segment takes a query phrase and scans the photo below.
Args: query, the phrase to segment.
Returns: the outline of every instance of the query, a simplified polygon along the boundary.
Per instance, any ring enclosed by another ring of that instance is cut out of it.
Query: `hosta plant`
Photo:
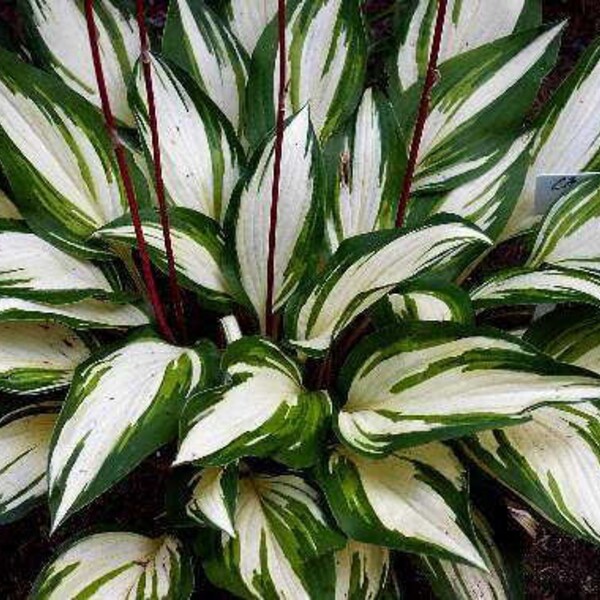
[[[25,36],[17,50],[0,50],[0,161],[2,177],[0,240],[0,524],[12,523],[41,502],[49,507],[52,535],[85,507],[101,504],[112,489],[158,449],[172,458],[164,505],[152,531],[116,530],[95,522],[61,548],[32,584],[33,599],[110,598],[186,598],[206,582],[244,598],[320,599],[397,597],[403,584],[394,564],[417,566],[442,598],[519,598],[518,567],[497,540],[489,499],[516,493],[532,512],[571,534],[600,544],[600,176],[591,175],[543,210],[535,191],[539,175],[593,172],[600,166],[600,41],[593,45],[543,109],[531,111],[541,82],[556,61],[564,24],[541,24],[539,0],[424,0],[390,3],[395,30],[392,41],[373,35],[376,13],[354,0],[170,0],[166,25],[149,43],[142,0],[20,0]],[[523,263],[491,272],[485,260],[497,244],[526,247]],[[468,483],[484,473],[496,483],[487,495]],[[520,310],[521,321],[501,317],[522,306],[551,305],[549,311]]]

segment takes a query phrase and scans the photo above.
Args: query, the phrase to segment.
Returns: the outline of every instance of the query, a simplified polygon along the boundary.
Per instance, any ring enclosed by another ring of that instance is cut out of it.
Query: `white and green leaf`
[[[145,313],[133,304],[120,304],[94,299],[87,299],[72,303],[63,305],[52,304],[18,298],[0,297],[0,323],[11,322],[56,323],[63,324],[76,330],[97,329],[122,329],[142,326],[149,324],[149,318]]]
[[[390,567],[390,553],[388,549],[378,545],[366,544],[349,539],[346,546],[334,554],[336,583],[335,584],[335,596],[336,600],[346,599],[351,600],[377,600],[386,586]]]
[[[393,314],[402,321],[435,321],[440,322],[451,321],[467,325],[474,323],[474,312],[468,294],[456,285],[417,281],[403,286],[387,297],[387,302]]]
[[[277,15],[278,0],[256,0],[250,3],[245,0],[230,0],[225,3],[224,17],[228,26],[245,49],[249,57],[253,54],[260,37],[267,26],[273,19]]]
[[[467,490],[466,471],[451,450],[442,444],[434,443],[395,453],[379,461],[362,457],[341,447],[334,450],[323,466],[319,476],[319,483],[324,490],[329,504],[339,525],[348,536],[358,541],[465,562],[480,568],[486,568],[471,534]]]
[[[481,174],[504,156],[508,146],[522,130],[522,123],[536,96],[541,80],[555,62],[563,24],[558,24],[513,35],[452,59],[440,67],[440,78],[432,93],[431,110],[426,121],[419,153],[418,164],[413,191],[434,191],[450,189]],[[397,102],[407,139],[411,139],[420,87],[416,86]]]
[[[538,176],[549,174],[577,174],[581,172],[600,170],[600,40],[589,47],[574,70],[544,108],[538,120],[533,151],[533,159],[528,172],[523,191],[515,210],[503,234],[504,238],[520,233],[532,227],[540,217],[537,213],[535,203],[536,180]]]
[[[25,15],[29,22],[31,32],[34,36],[34,54],[70,87],[97,107],[101,106],[87,33],[87,26],[82,3],[71,0],[22,0]],[[94,1],[95,22],[109,99],[114,114],[124,125],[133,126],[134,120],[127,101],[127,89],[133,67],[140,53],[140,44],[137,26],[133,17],[113,4],[110,0]],[[77,32],[76,36],[66,32]]]
[[[45,402],[40,404],[15,410],[0,418],[0,524],[11,522],[23,516],[47,494],[46,470],[51,436],[57,418],[58,404],[53,402]]]
[[[242,153],[231,126],[208,98],[185,73],[169,66],[159,58],[151,55],[150,62],[153,78],[164,182],[171,204],[196,210],[220,223],[225,213],[231,195],[244,163]],[[138,62],[135,73],[136,85],[132,88],[131,97],[132,106],[145,145],[151,169],[152,144],[145,86],[141,67]]]
[[[524,335],[524,339],[557,360],[578,366],[600,374],[600,312],[597,308],[588,306],[567,307],[561,306],[534,321]]]
[[[348,538],[344,547],[332,554],[311,561],[305,568],[317,585],[314,589],[312,597],[316,597],[331,600],[373,600],[396,597],[391,594],[386,594],[393,583],[393,577],[390,573],[391,554],[389,549],[379,545],[365,544]]]
[[[237,500],[238,490],[238,473],[235,467],[229,466],[224,468],[218,467],[209,467],[197,472],[188,482],[189,498],[186,503],[185,509],[188,516],[201,525],[209,524],[232,537],[236,536],[233,522]]]
[[[433,194],[426,196],[415,196],[409,204],[406,222],[409,226],[418,224],[431,215],[444,213],[457,215],[474,224],[493,239],[497,239],[502,232],[516,205],[521,193],[527,169],[530,163],[530,150],[532,134],[528,133],[510,142],[506,149],[495,162],[480,175],[458,186],[446,194]]]
[[[305,108],[289,122],[284,129],[274,263],[274,310],[280,309],[295,289],[304,274],[314,268],[319,254],[315,247],[322,218],[323,187],[321,159],[317,141],[310,122],[309,109]],[[227,238],[234,247],[230,253],[236,257],[234,267],[249,303],[255,310],[264,332],[267,295],[267,272],[269,249],[270,218],[274,169],[275,140],[272,136],[263,149],[258,151],[252,162],[248,176],[238,188],[233,200],[226,230]]]
[[[419,560],[425,574],[437,598],[441,600],[473,600],[473,598],[503,600],[522,600],[523,596],[522,584],[514,566],[494,539],[494,533],[482,514],[478,511],[473,511],[472,516],[473,524],[479,550],[487,568],[487,572],[471,566],[447,560],[424,556]]]
[[[500,272],[491,276],[482,284],[471,291],[471,298],[476,308],[487,308],[514,304],[523,305],[533,305],[571,302],[588,304],[600,306],[600,277],[585,272],[572,269],[563,269],[551,268],[543,270],[539,270],[524,268],[516,268]]]
[[[584,537],[597,543],[600,538],[600,505],[596,500],[600,483],[600,413],[597,403],[586,403],[570,406],[554,406],[534,411],[530,422],[514,428],[481,433],[478,437],[467,440],[465,445],[469,453],[483,468],[516,492],[548,519],[573,534]],[[547,354],[562,361],[600,374],[600,313],[597,308],[579,306],[570,308],[560,307],[535,321],[525,335],[525,339]]]
[[[539,2],[535,0],[501,0],[497,2],[482,2],[478,0],[450,0],[448,3],[443,36],[438,61],[440,65],[450,59],[507,36],[519,29],[540,25]],[[404,90],[409,88],[425,75],[429,59],[438,5],[437,0],[418,0],[403,33],[397,57],[397,76]]]
[[[118,295],[101,269],[90,262],[70,255],[54,246],[22,227],[11,222],[8,226],[0,223],[0,295],[57,303],[69,303],[91,297],[110,298]]]
[[[348,359],[340,375],[340,391],[348,399],[337,416],[336,428],[342,441],[364,455],[381,456],[394,450],[438,440],[460,437],[476,431],[515,424],[528,419],[532,410],[550,403],[573,403],[600,398],[600,379],[585,370],[556,362],[520,340],[492,329],[480,329],[448,323],[416,323],[376,333],[357,346]]]
[[[540,227],[532,253],[527,263],[529,267],[536,268],[544,264],[561,267],[586,270],[600,274],[600,242],[596,234],[600,225],[600,176],[594,176],[577,186],[551,208]]]
[[[149,333],[142,332],[124,343],[118,348],[93,357],[77,370],[54,433],[49,464],[50,505],[54,530],[58,527],[68,516],[97,497],[126,475],[147,456],[159,447],[175,438],[180,411],[188,394],[212,376],[207,362],[211,354],[211,349],[204,345],[189,349],[169,345]]]
[[[254,598],[279,598],[289,600],[312,597],[322,598],[332,574],[311,568],[312,561],[344,546],[345,540],[328,522],[320,505],[318,493],[302,479],[294,475],[267,476],[254,475],[240,480],[236,511],[234,519],[235,537],[222,535],[218,553],[204,563],[205,570],[211,581],[239,596]]]
[[[514,491],[536,510],[552,522],[572,534],[599,543],[600,537],[600,410],[595,402],[572,405],[560,405],[541,408],[533,412],[529,422],[513,427],[484,432],[463,441],[463,445],[470,457],[487,472]]]
[[[324,152],[329,183],[328,234],[331,246],[335,249],[346,238],[376,230],[390,228],[394,226],[401,185],[406,163],[406,150],[391,103],[380,93],[369,88],[365,93],[356,115],[344,133],[333,138],[328,144]]]
[[[192,592],[194,576],[190,559],[177,539],[171,536],[152,538],[130,532],[108,532],[90,535],[70,543],[45,567],[36,580],[31,596],[32,600],[83,600],[92,594],[98,597],[117,599],[128,598],[187,600]]]
[[[67,250],[89,256],[106,254],[105,250],[87,239],[98,229],[126,212],[127,200],[120,181],[112,144],[109,139],[102,119],[96,109],[54,77],[44,73],[21,61],[11,54],[0,49],[0,148],[3,169],[13,191],[13,198],[31,228],[52,243],[64,246]],[[139,203],[147,203],[149,197],[145,182],[134,165],[130,165]]]
[[[36,394],[69,386],[75,368],[89,357],[90,350],[86,341],[65,326],[49,323],[41,324],[22,322],[1,322],[0,327],[0,391],[15,394]]]
[[[317,136],[323,142],[353,113],[360,99],[365,72],[367,55],[366,38],[359,3],[355,0],[303,0],[289,7],[286,38],[288,83],[286,94],[286,109],[288,115],[295,114],[308,104]],[[249,99],[246,135],[252,146],[256,146],[275,127],[278,92],[278,82],[279,62],[276,24],[273,20],[263,34],[254,53],[250,69],[247,94]]]
[[[327,350],[335,337],[361,313],[383,298],[398,285],[425,272],[448,271],[466,252],[483,247],[489,243],[488,238],[478,230],[462,222],[439,219],[418,229],[409,231],[395,230],[384,231],[356,237],[345,241],[312,286],[307,286],[295,297],[286,314],[286,324],[288,336],[292,343],[306,351],[321,353]]]
[[[169,211],[169,226],[176,269],[179,284],[197,293],[209,304],[217,306],[227,306],[231,301],[228,284],[223,271],[224,241],[218,225],[211,219],[194,210],[176,206]],[[168,262],[165,247],[163,230],[158,215],[153,211],[142,213],[142,227],[151,260],[164,272],[168,273]],[[133,248],[137,247],[135,229],[128,215],[102,228],[97,235],[107,242],[123,243]]]
[[[224,465],[243,456],[273,457],[291,466],[302,467],[314,464],[319,455],[332,411],[331,400],[326,392],[309,392],[302,385],[301,374],[297,365],[272,343],[259,338],[246,337],[228,346],[222,360],[222,366],[226,373],[228,382],[223,386],[201,392],[187,402],[182,417],[182,440],[176,461],[177,465],[192,462],[209,465]]]
[[[193,3],[189,0],[176,0],[170,4],[168,16],[162,40],[163,57],[173,61],[188,72],[231,122],[235,129],[239,130],[245,114],[245,91],[249,58],[237,39],[212,10],[202,2]]]

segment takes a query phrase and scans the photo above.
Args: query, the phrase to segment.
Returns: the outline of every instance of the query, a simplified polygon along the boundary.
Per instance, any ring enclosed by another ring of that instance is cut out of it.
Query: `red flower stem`
[[[396,227],[403,227],[405,215],[411,191],[424,130],[430,108],[431,92],[436,80],[436,74],[446,15],[447,11],[448,0],[438,0],[437,16],[429,61],[412,141],[407,169],[404,177],[402,193],[398,208],[396,220]]]
[[[127,163],[124,147],[119,138],[115,120],[110,105],[101,59],[97,31],[94,20],[93,0],[85,0],[85,13],[93,63],[105,121],[106,128],[113,144],[118,164],[120,174],[129,206],[136,235],[137,244],[140,256],[144,281],[160,331],[169,342],[174,343],[174,337],[166,320],[164,312],[154,279],[140,219],[138,206]]]
[[[266,334],[273,337],[276,327],[276,320],[273,312],[274,298],[276,235],[278,216],[278,207],[280,191],[281,168],[284,132],[286,77],[286,13],[285,0],[278,0],[278,29],[279,63],[279,85],[274,164],[271,205],[270,210],[270,224],[268,244],[267,285],[266,312]]]
[[[175,262],[162,169],[162,163],[159,133],[151,65],[151,60],[147,29],[145,19],[145,0],[136,0],[137,18],[141,50],[141,61],[148,105],[149,123],[151,132],[156,192],[158,201],[160,218],[168,266],[169,288],[172,305],[174,309],[179,332],[184,340],[186,336],[182,296],[178,283]]]

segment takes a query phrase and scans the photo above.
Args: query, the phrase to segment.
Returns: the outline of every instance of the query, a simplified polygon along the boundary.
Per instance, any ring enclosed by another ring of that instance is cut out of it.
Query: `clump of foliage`
[[[153,452],[168,444],[177,444],[160,538],[124,531],[88,533],[62,548],[33,585],[32,598],[188,598],[199,577],[245,598],[371,599],[399,594],[389,557],[395,552],[419,565],[441,598],[519,598],[518,574],[496,539],[483,496],[469,492],[468,473],[482,470],[566,533],[600,543],[600,178],[592,175],[546,208],[535,201],[538,176],[600,169],[600,43],[595,43],[533,123],[528,118],[540,84],[556,60],[563,24],[541,25],[539,0],[419,0],[395,5],[396,43],[384,46],[370,38],[359,0],[171,1],[164,33],[150,53],[141,0],[135,8],[117,0],[21,0],[28,47],[0,51],[0,161],[2,176],[0,246],[0,524],[21,518],[40,501],[49,504],[53,532],[79,510],[105,495]],[[518,235],[530,243],[525,265],[489,274],[478,266],[495,245]],[[503,331],[489,324],[490,308],[558,304],[521,330]],[[386,52],[384,86],[365,88],[370,51]]]

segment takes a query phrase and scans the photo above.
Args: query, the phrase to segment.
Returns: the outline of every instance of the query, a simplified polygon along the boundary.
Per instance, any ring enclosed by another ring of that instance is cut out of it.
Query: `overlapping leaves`
[[[589,372],[555,362],[519,340],[492,330],[465,328],[451,323],[417,324],[378,333],[357,346],[341,372],[341,381],[347,400],[337,418],[337,428],[344,442],[361,453],[374,456],[386,454],[395,449],[421,444],[430,441],[462,436],[475,431],[513,424],[530,418],[528,412],[546,404],[562,402],[578,402],[599,397],[600,381]]]
[[[223,357],[222,365],[228,380],[224,386],[202,392],[188,401],[182,416],[182,440],[177,459],[178,464],[197,461],[206,464],[224,464],[245,456],[272,456],[291,466],[302,467],[312,465],[317,459],[331,413],[331,402],[326,392],[309,392],[302,386],[301,373],[297,365],[273,344],[259,338],[246,337],[229,346]]]
[[[44,398],[0,411],[0,523],[23,515],[48,493],[54,528],[110,488],[165,443],[178,444],[174,463],[186,483],[178,501],[190,528],[182,538],[197,537],[206,573],[213,583],[245,598],[376,599],[387,584],[391,549],[418,554],[438,594],[457,598],[479,594],[509,596],[515,591],[501,552],[480,513],[473,513],[468,499],[465,454],[555,524],[596,543],[600,538],[597,177],[580,186],[551,207],[524,268],[499,272],[465,292],[456,277],[496,239],[525,229],[536,220],[532,212],[534,182],[545,171],[595,169],[598,147],[598,46],[593,46],[529,132],[521,127],[542,79],[554,62],[562,25],[539,27],[538,2],[450,2],[440,61],[405,228],[393,230],[437,3],[421,0],[405,16],[388,96],[372,87],[366,90],[367,24],[356,0],[287,2],[286,121],[284,129],[277,227],[271,237],[278,59],[275,1],[216,3],[173,0],[162,42],[163,56],[141,57],[149,62],[154,88],[176,273],[180,285],[198,296],[203,313],[191,302],[193,336],[211,330],[207,308],[239,316],[244,333],[265,333],[269,253],[274,253],[274,311],[285,318],[280,343],[236,332],[220,355],[209,342],[177,346],[159,339],[149,328],[97,351],[99,340],[78,330],[107,328],[128,330],[152,321],[143,310],[144,286],[135,280],[137,236],[118,175],[111,146],[117,141],[104,133],[88,50],[72,51],[80,40],[60,28],[84,30],[81,2],[27,1],[32,55],[53,77],[0,50],[0,390],[9,394],[59,393],[70,386],[63,404]],[[67,545],[42,573],[34,586],[33,598],[86,597],[94,593],[183,599],[190,595],[192,575],[187,549],[171,535],[155,539],[133,533],[94,534]],[[107,0],[93,3],[109,92],[142,208],[142,226],[153,265],[169,270],[160,217],[151,205],[151,128],[133,15]],[[527,341],[474,325],[475,310],[517,303],[575,302],[596,307],[571,309],[538,320],[525,335]],[[338,347],[340,338],[364,312],[376,333],[350,350]]]
[[[87,240],[98,228],[124,214],[127,204],[124,190],[120,182],[111,143],[97,110],[61,82],[23,62],[0,48],[0,147],[3,171],[11,186],[15,201],[29,224],[36,233],[50,242],[86,256],[106,255],[105,251]],[[149,198],[146,184],[132,161],[131,165],[140,202],[147,202]]]
[[[144,598],[170,598],[181,600],[188,598],[193,586],[193,572],[190,560],[178,540],[170,536],[155,539],[127,532],[110,532],[90,535],[68,545],[44,570],[35,582],[31,598],[54,600],[65,598],[81,598],[93,591],[116,598],[126,598],[132,594]]]
[[[93,357],[78,369],[53,434],[49,464],[50,504],[55,528],[61,524],[69,514],[87,504],[131,471],[141,460],[176,436],[178,419],[186,396],[210,377],[210,348],[202,347],[188,349],[172,346],[150,334],[142,332],[117,348]],[[102,418],[108,414],[112,415],[110,419]]]

